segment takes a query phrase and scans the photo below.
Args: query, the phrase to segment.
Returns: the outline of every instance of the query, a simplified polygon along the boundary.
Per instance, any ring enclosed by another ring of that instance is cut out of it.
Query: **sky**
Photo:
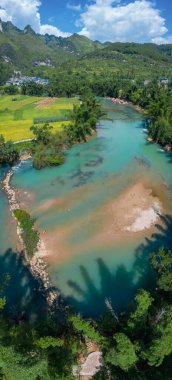
[[[172,0],[79,0],[0,0],[0,18],[4,21],[12,21],[19,29],[24,29],[26,25],[30,24],[37,33],[44,34],[48,33],[58,36],[67,37],[74,33],[83,35],[93,40],[117,42],[151,42],[159,44],[164,43],[172,43]]]

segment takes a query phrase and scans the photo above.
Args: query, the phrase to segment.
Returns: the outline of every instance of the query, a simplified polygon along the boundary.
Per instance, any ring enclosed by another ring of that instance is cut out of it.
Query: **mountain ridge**
[[[29,24],[22,30],[13,25],[10,21],[4,22],[0,20],[0,63],[13,70],[15,69],[27,72],[35,71],[36,66],[36,74],[50,75],[48,70],[63,65],[63,69],[70,70],[70,66],[77,60],[77,66],[84,65],[86,71],[93,65],[97,68],[96,61],[100,68],[104,66],[105,60],[108,66],[119,70],[123,68],[126,72],[126,65],[132,72],[132,67],[138,65],[144,69],[144,64],[148,68],[152,65],[156,65],[159,71],[163,75],[167,74],[167,65],[170,64],[170,71],[172,62],[172,44],[166,45],[158,45],[150,43],[138,44],[140,43],[124,43],[118,42],[112,43],[110,42],[102,43],[98,41],[93,41],[86,37],[75,33],[70,36],[65,38],[47,34],[43,35],[36,33]]]
[[[48,34],[42,35],[35,32],[29,24],[22,30],[13,25],[10,21],[6,22],[0,21],[0,56],[1,60],[10,63],[19,68],[27,68],[36,61],[45,60],[51,60],[52,64],[56,66],[57,65],[69,60],[72,60],[78,57],[80,58],[85,54],[93,52],[100,48],[104,48],[105,45],[97,41],[93,41],[84,36],[81,36],[75,33],[69,37],[58,37]]]

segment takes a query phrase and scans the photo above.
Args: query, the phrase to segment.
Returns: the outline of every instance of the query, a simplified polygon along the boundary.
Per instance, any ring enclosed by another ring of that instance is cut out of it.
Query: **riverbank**
[[[37,246],[37,250],[33,256],[33,258],[29,260],[28,256],[27,256],[25,247],[24,242],[22,236],[22,230],[20,224],[17,220],[15,216],[15,210],[20,209],[20,202],[17,201],[16,196],[16,192],[14,188],[12,188],[10,184],[12,177],[19,166],[24,161],[30,158],[30,155],[26,155],[21,158],[20,163],[15,166],[8,172],[3,181],[3,189],[7,196],[12,216],[16,222],[17,226],[17,235],[19,239],[22,248],[22,252],[24,255],[25,260],[34,278],[37,279],[40,285],[40,290],[45,294],[47,302],[50,307],[58,303],[58,298],[59,294],[56,291],[52,290],[52,288],[49,276],[47,269],[47,265],[44,260],[47,253],[43,240],[40,238]]]

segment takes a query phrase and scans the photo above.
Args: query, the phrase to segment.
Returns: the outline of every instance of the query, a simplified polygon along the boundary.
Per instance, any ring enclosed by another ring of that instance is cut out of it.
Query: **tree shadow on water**
[[[71,295],[64,297],[67,303],[73,306],[74,309],[86,317],[90,316],[95,317],[100,315],[106,308],[107,300],[109,300],[114,310],[118,312],[125,310],[128,304],[128,307],[133,300],[137,289],[143,288],[151,291],[155,285],[155,273],[150,264],[150,253],[156,252],[161,247],[168,248],[172,246],[172,218],[168,215],[160,216],[162,224],[156,224],[156,231],[151,237],[145,238],[145,242],[136,248],[135,252],[134,261],[131,269],[126,268],[125,264],[118,265],[114,271],[110,269],[108,263],[103,259],[99,257],[96,261],[97,266],[95,276],[92,274],[90,275],[89,270],[83,265],[79,266],[79,271],[82,277],[82,286],[77,281],[71,280],[67,282]]]
[[[149,238],[145,238],[144,243],[139,246],[136,250],[135,257],[135,261],[133,269],[138,271],[142,280],[140,282],[140,286],[147,289],[151,289],[153,283],[151,278],[155,275],[150,265],[149,258],[151,253],[157,252],[159,248],[172,249],[172,217],[169,215],[160,215],[159,217],[161,223],[156,223],[156,231]]]
[[[6,300],[6,304],[4,312],[12,319],[16,320],[22,316],[31,320],[35,320],[38,315],[46,316],[47,310],[47,304],[45,295],[41,291],[41,282],[35,279],[32,274],[26,262],[22,253],[18,253],[9,248],[4,254],[0,256],[0,271],[1,285],[4,285],[3,280],[4,274],[8,274],[10,278],[3,288],[1,296],[5,296]]]
[[[82,288],[75,280],[68,280],[68,286],[70,287],[72,295],[65,298],[65,301],[69,304],[73,306],[76,311],[82,313],[83,316],[91,316],[95,317],[101,314],[105,309],[107,300],[111,302],[112,307],[117,311],[122,310],[129,300],[133,298],[136,288],[134,281],[135,275],[134,270],[127,270],[124,265],[119,265],[114,272],[110,270],[108,266],[102,258],[98,258],[96,262],[98,269],[98,281],[91,276],[85,266],[80,265],[79,270],[82,276]],[[97,278],[97,273],[95,275]]]

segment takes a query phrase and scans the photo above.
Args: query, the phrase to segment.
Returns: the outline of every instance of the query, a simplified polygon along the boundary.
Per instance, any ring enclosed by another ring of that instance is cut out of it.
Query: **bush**
[[[1,134],[0,136],[0,164],[3,163],[7,163],[11,164],[16,161],[18,160],[19,156],[18,152],[16,148],[11,141],[9,141],[5,143],[5,140],[3,136]]]
[[[41,145],[37,148],[35,155],[33,159],[33,165],[35,169],[40,169],[51,166],[56,166],[60,165],[64,163],[64,158],[62,154],[60,152],[60,154],[52,152],[52,150]]]

